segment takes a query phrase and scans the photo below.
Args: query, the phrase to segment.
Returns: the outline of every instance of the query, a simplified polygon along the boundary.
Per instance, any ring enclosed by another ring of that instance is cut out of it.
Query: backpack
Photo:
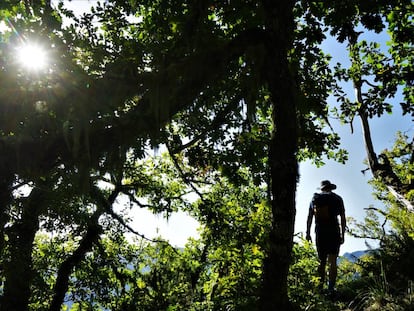
[[[312,203],[313,208],[313,212],[315,216],[315,223],[319,225],[334,225],[338,223],[337,218],[338,213],[336,211],[335,205],[330,194],[315,194]]]

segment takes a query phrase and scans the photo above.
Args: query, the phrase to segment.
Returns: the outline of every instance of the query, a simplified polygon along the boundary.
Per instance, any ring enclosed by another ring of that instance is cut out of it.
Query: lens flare
[[[38,70],[46,67],[47,61],[47,55],[44,49],[40,45],[32,44],[27,44],[27,43],[18,48],[18,59],[21,64],[27,68],[33,70]]]

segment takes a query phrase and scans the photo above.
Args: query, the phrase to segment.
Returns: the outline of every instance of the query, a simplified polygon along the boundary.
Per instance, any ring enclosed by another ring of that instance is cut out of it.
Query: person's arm
[[[312,202],[309,209],[309,211],[307,221],[306,239],[306,240],[311,241],[312,241],[310,233],[310,231],[313,219],[313,215],[314,215],[313,211],[313,207]]]
[[[342,203],[340,215],[341,223],[341,244],[345,243],[344,242],[345,237],[346,223],[345,209],[344,206],[342,199],[341,202]]]

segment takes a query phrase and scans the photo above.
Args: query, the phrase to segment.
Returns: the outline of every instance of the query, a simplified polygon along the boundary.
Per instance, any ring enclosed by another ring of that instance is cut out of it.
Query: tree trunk
[[[12,200],[11,190],[11,186],[13,183],[13,174],[7,173],[4,169],[0,169],[0,256],[5,257],[4,251],[6,243],[5,234],[5,227],[9,220],[9,215],[8,211]],[[0,271],[4,269],[2,268],[0,264]]]
[[[54,295],[50,306],[49,311],[59,311],[64,301],[65,296],[69,286],[69,279],[72,272],[75,266],[79,264],[85,257],[86,253],[91,250],[93,246],[99,239],[100,233],[102,232],[102,228],[98,223],[99,216],[103,213],[99,210],[92,216],[86,233],[82,239],[77,249],[63,262],[59,268],[56,282],[54,288]]]
[[[5,264],[5,275],[4,294],[1,301],[0,307],[0,311],[27,311],[30,297],[30,288],[33,277],[32,264],[32,255],[34,238],[39,226],[39,215],[45,203],[45,190],[36,187],[32,191],[24,205],[21,217],[11,228],[9,236],[10,258]]]
[[[369,119],[366,111],[367,109],[367,104],[362,95],[362,77],[359,75],[358,80],[354,80],[353,83],[356,100],[362,107],[357,111],[360,118],[364,140],[365,148],[368,160],[369,167],[374,177],[375,178],[381,180],[387,188],[390,193],[403,205],[412,212],[414,212],[414,206],[404,195],[406,190],[404,190],[403,183],[395,173],[388,160],[384,154],[381,164],[376,153],[373,145],[369,123]],[[351,40],[350,43],[351,49],[354,48],[355,42]],[[351,59],[354,61],[360,61],[357,59]]]
[[[269,159],[271,167],[272,185],[272,199],[271,203],[272,213],[272,227],[269,236],[269,249],[264,264],[263,288],[261,295],[261,310],[294,310],[288,299],[287,288],[287,279],[291,258],[291,253],[293,245],[293,240],[295,213],[295,198],[297,171],[297,165],[294,152],[289,158],[287,151],[283,156],[280,151],[286,147],[288,138],[279,133],[275,134],[271,142]]]
[[[287,0],[271,1],[263,1],[264,9],[266,13],[266,29],[270,37],[266,45],[267,53],[265,63],[266,69],[265,78],[269,88],[273,104],[273,114],[274,130],[272,134],[269,151],[269,161],[271,177],[271,189],[272,227],[269,236],[268,247],[263,269],[263,285],[260,300],[260,310],[294,310],[294,306],[288,300],[287,279],[291,258],[293,243],[295,212],[295,196],[298,170],[296,157],[297,147],[296,86],[292,74],[289,69],[288,58],[288,50],[292,47],[293,27],[293,9],[294,1]]]

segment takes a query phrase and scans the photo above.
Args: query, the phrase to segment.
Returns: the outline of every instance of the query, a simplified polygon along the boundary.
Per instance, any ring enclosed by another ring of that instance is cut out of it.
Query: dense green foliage
[[[410,134],[398,134],[395,146],[377,156],[369,132],[369,120],[393,111],[391,100],[398,96],[404,114],[413,114],[413,6],[411,1],[322,1],[110,1],[96,2],[91,10],[83,14],[69,11],[63,1],[1,1],[0,6],[0,108],[0,310],[171,310],[267,310],[276,306],[286,309],[323,310],[355,309],[412,310],[413,213],[413,144]],[[315,293],[317,259],[313,246],[305,242],[292,243],[298,161],[309,158],[321,165],[325,156],[343,162],[347,151],[339,149],[339,137],[329,125],[331,109],[326,101],[331,94],[339,100],[334,115],[351,124],[356,116],[363,120],[368,162],[379,199],[385,201],[387,210],[377,210],[390,223],[390,232],[383,231],[376,212],[370,210],[365,224],[355,224],[353,234],[381,240],[380,250],[354,264],[342,261],[337,301],[331,301],[322,293]],[[177,210],[187,212],[200,223],[200,238],[178,249],[162,239],[151,240],[142,235],[139,228],[132,228],[129,217],[139,208],[168,217]],[[23,66],[17,57],[19,48],[34,41],[47,50],[48,65],[35,71]],[[348,69],[330,63],[329,51],[322,51],[320,45],[328,33],[340,42],[347,42],[351,65]],[[361,32],[389,32],[391,39],[388,51],[377,43],[358,39]],[[351,100],[341,87],[344,80],[352,82],[358,98]]]

